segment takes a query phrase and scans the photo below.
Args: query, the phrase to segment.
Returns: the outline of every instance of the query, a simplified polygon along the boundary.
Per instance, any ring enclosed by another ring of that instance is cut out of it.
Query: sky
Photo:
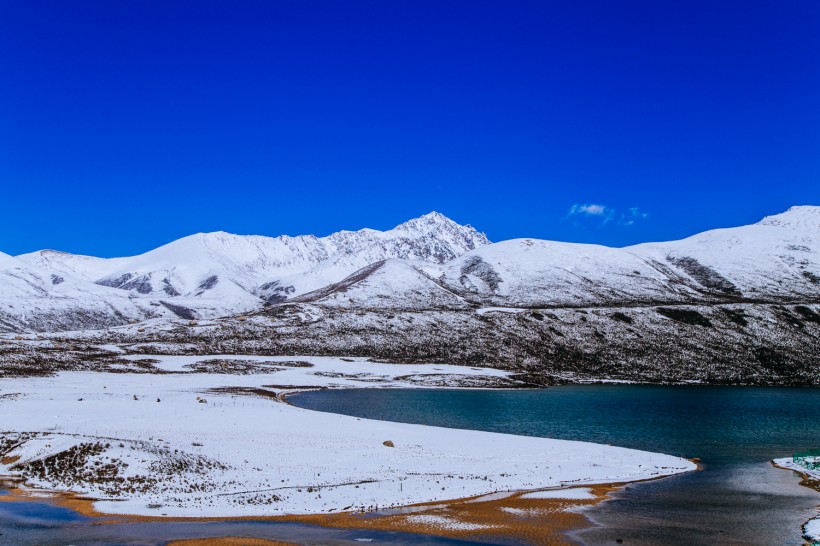
[[[2,0],[0,10],[0,251],[13,255],[45,248],[102,256],[134,255],[191,233],[222,230],[242,234],[327,234],[342,229],[386,229],[433,210],[485,232],[492,241],[528,237],[619,246],[679,238],[707,229],[747,224],[799,204],[820,203],[820,1],[673,1],[402,1],[91,1]]]

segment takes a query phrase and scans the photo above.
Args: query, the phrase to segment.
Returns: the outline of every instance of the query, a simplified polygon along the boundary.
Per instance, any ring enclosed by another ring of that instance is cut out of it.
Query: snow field
[[[121,373],[65,372],[54,377],[6,379],[0,382],[0,439],[8,448],[0,473],[22,472],[34,486],[81,492],[100,499],[94,506],[102,512],[116,514],[222,517],[315,513],[394,506],[481,495],[493,492],[636,480],[693,470],[693,463],[676,457],[594,444],[385,422],[303,410],[268,397],[237,393],[276,384],[262,392],[281,392],[291,386],[404,386],[396,377],[416,373],[498,376],[503,371],[449,366],[397,365],[312,357],[248,357],[237,355],[189,357],[143,356],[161,361],[157,367],[168,372],[183,372],[197,362],[229,358],[269,363],[280,371],[242,375],[203,373],[133,374]],[[288,361],[309,361],[313,367],[284,367]]]

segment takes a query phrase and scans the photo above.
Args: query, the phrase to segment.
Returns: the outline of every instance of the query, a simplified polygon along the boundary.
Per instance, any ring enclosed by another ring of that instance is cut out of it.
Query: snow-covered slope
[[[79,326],[96,327],[118,324],[131,320],[141,320],[152,315],[149,305],[141,306],[132,301],[126,293],[109,288],[96,285],[53,270],[31,266],[22,261],[0,252],[0,327],[9,330],[42,330],[72,328]]]
[[[469,226],[461,226],[437,213],[431,213],[384,232],[368,229],[352,232],[344,231],[320,238],[311,235],[294,237],[240,236],[222,232],[193,235],[173,242],[139,256],[89,263],[79,257],[56,259],[44,252],[36,253],[38,260],[72,273],[80,268],[86,276],[95,271],[97,283],[134,292],[138,294],[165,298],[186,297],[236,301],[235,310],[240,311],[255,307],[262,300],[276,303],[339,281],[361,268],[378,261],[394,258],[442,263],[488,242],[485,236]],[[31,254],[25,258],[34,261]]]
[[[778,215],[770,216],[753,225],[734,228],[711,230],[679,241],[638,245],[625,249],[637,256],[667,265],[693,285],[705,290],[732,295],[741,295],[747,298],[798,297],[820,298],[820,207],[798,206]]]
[[[801,206],[765,219],[754,225],[709,231],[678,241],[637,245],[620,249],[594,245],[563,243],[530,239],[511,240],[481,247],[458,258],[445,267],[441,280],[454,291],[462,291],[479,303],[526,306],[597,305],[661,302],[722,301],[733,299],[762,300],[820,298],[820,207]]]
[[[452,262],[444,271],[442,281],[455,290],[465,291],[478,301],[500,305],[530,306],[549,305],[589,305],[622,302],[644,302],[667,299],[684,301],[694,295],[692,291],[676,283],[668,275],[643,259],[622,250],[602,246],[552,242],[532,239],[518,239],[494,244],[468,253]]]
[[[52,250],[42,250],[36,252],[20,255],[17,259],[32,267],[53,270],[70,275],[76,278],[92,282],[106,275],[126,259],[120,258],[101,258],[82,255],[78,255]]]
[[[324,306],[335,307],[352,307],[374,309],[384,308],[393,309],[460,309],[469,307],[469,303],[424,273],[418,265],[402,260],[387,260],[370,265],[356,272],[342,281],[298,297],[294,301],[319,303]]]
[[[202,316],[220,316],[233,312],[237,304],[253,307],[258,300],[241,291],[224,300],[217,297],[196,300],[184,297],[174,298],[172,303],[168,297],[138,297],[132,292],[98,284],[75,276],[67,271],[65,264],[57,264],[61,269],[31,265],[25,261],[0,253],[0,329],[8,331],[49,331],[75,329],[102,328],[153,318],[182,318],[193,319]]]

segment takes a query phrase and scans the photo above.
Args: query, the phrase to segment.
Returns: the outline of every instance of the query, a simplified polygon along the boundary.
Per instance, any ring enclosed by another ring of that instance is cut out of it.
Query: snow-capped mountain
[[[820,298],[820,206],[796,206],[783,213],[767,217],[754,225],[707,231],[679,241],[638,245],[625,249],[643,259],[668,266],[689,285],[702,292],[741,296],[752,299],[793,298]]]
[[[305,236],[291,237],[240,236],[222,232],[197,234],[183,238],[138,256],[108,259],[44,250],[12,258],[6,254],[0,261],[0,308],[8,329],[26,328],[51,329],[43,321],[53,321],[60,310],[104,307],[110,302],[111,322],[87,321],[74,326],[89,327],[157,317],[206,318],[251,311],[266,304],[277,303],[338,282],[363,267],[389,258],[436,264],[444,263],[468,251],[489,243],[486,237],[469,226],[462,226],[434,211],[384,232],[370,229],[337,232],[326,237]],[[62,279],[63,287],[57,290],[48,284],[51,277]],[[65,327],[65,320],[58,320],[53,326]],[[27,302],[24,306],[16,300],[24,297]]]
[[[79,255],[53,250],[42,250],[37,252],[17,256],[18,260],[34,268],[57,271],[64,274],[68,274],[76,278],[91,282],[103,277],[113,268],[127,259],[123,258],[100,258],[91,256]]]
[[[480,246],[442,265],[416,266],[416,275],[382,275],[382,281],[373,278],[378,269],[367,275],[360,271],[343,284],[349,293],[355,283],[367,284],[368,296],[363,295],[364,285],[357,288],[357,297],[349,299],[351,305],[382,307],[389,301],[397,308],[419,306],[419,278],[428,278],[427,292],[430,302],[441,302],[439,291],[445,290],[454,297],[480,305],[519,307],[593,306],[730,301],[769,301],[812,300],[820,298],[820,207],[803,206],[766,218],[754,225],[709,231],[679,241],[645,244],[622,248],[529,239],[518,239]],[[327,294],[320,291],[302,298],[310,301],[329,302]],[[397,278],[407,278],[408,296],[402,299]],[[413,271],[413,264],[405,263],[402,271]],[[332,300],[335,306],[343,296],[335,295]]]
[[[744,227],[713,230],[678,241],[615,248],[521,238],[492,244],[470,225],[462,226],[435,212],[383,232],[374,230],[343,231],[324,237],[306,236],[290,237],[240,236],[222,232],[191,235],[135,257],[104,259],[47,250],[15,257],[0,253],[0,320],[10,331],[97,327],[160,317],[209,318],[246,312],[285,302],[306,302],[330,308],[395,309],[458,309],[487,306],[524,307],[603,306],[669,303],[815,301],[820,298],[820,207],[801,206]]]
[[[102,327],[145,318],[152,315],[150,303],[134,301],[127,293],[82,280],[60,270],[32,266],[21,260],[0,252],[0,329],[11,331],[71,329],[81,327]]]

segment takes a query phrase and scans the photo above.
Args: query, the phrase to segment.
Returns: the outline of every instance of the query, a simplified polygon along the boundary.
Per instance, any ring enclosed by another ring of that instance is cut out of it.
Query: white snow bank
[[[476,310],[475,313],[479,315],[482,315],[495,312],[514,314],[529,310],[525,308],[503,307],[485,307]]]
[[[589,488],[571,488],[569,489],[561,489],[555,490],[537,491],[525,494],[520,497],[523,499],[560,499],[583,500],[588,500],[595,499],[596,497]]]
[[[407,516],[406,521],[410,523],[424,525],[432,528],[436,528],[444,530],[457,530],[466,531],[492,529],[494,526],[461,521],[448,518],[443,516],[427,514]]]
[[[808,521],[803,528],[804,538],[811,541],[820,542],[820,517],[818,517]]]

